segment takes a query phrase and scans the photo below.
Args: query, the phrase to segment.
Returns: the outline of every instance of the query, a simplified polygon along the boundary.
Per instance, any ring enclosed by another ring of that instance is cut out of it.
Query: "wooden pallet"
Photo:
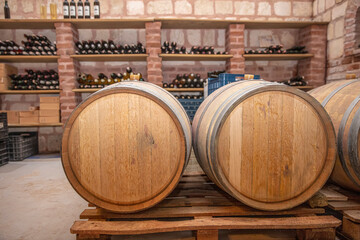
[[[295,232],[298,239],[335,239],[335,228],[341,224],[341,221],[330,215],[322,215],[326,212],[324,208],[311,208],[305,204],[289,210],[269,212],[254,209],[244,205],[234,199],[211,183],[207,177],[203,175],[199,175],[191,176],[187,175],[182,178],[179,184],[172,194],[159,204],[152,208],[138,213],[126,214],[113,213],[99,208],[92,208],[86,209],[80,214],[80,219],[86,219],[89,221],[76,221],[71,228],[71,233],[76,234],[78,239],[109,239],[109,236],[116,235],[134,235],[156,233],[187,231],[195,231],[197,240],[213,240],[218,239],[219,230],[228,229],[244,229],[256,231],[271,229],[281,229],[285,230],[290,229]]]
[[[360,193],[352,192],[335,185],[329,185],[323,188],[329,193],[323,192],[328,199],[328,212],[330,212],[335,216],[342,219],[342,227],[338,229],[337,234],[339,238],[346,239],[360,240]]]

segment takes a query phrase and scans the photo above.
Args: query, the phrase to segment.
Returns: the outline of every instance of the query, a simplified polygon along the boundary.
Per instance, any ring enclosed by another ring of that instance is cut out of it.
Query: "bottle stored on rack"
[[[100,18],[100,4],[99,0],[95,0],[94,3],[94,18]]]
[[[91,17],[91,8],[89,0],[86,0],[84,4],[84,15],[86,19],[90,19]]]
[[[70,18],[70,14],[69,10],[70,6],[68,1],[66,0],[64,0],[63,3],[63,15],[64,19],[68,19]]]
[[[82,0],[78,0],[77,5],[77,16],[79,19],[84,18],[84,6]]]
[[[9,1],[5,0],[4,9],[4,18],[6,19],[10,19],[10,7],[8,6],[8,2]]]
[[[8,89],[15,90],[54,90],[59,89],[59,79],[58,74],[56,71],[52,70],[46,71],[34,71],[30,69],[29,70],[25,70],[26,74],[17,74],[19,75],[13,74],[9,76],[11,80],[11,84]]]
[[[71,0],[70,5],[70,18],[75,19],[76,17],[76,4],[74,0]]]

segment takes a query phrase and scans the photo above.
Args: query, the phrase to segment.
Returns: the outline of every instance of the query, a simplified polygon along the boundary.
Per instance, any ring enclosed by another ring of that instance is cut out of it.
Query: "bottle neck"
[[[5,6],[8,7],[8,2],[9,1],[5,0]]]

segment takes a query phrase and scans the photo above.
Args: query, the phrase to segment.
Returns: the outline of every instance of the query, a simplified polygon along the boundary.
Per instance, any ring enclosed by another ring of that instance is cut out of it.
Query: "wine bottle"
[[[77,11],[78,9],[77,14],[78,12],[77,17],[81,19],[82,18],[84,18],[84,6],[82,0],[78,0],[77,5]]]
[[[64,0],[63,5],[63,13],[64,19],[66,19],[70,18],[69,9],[69,2],[66,0]]]
[[[70,5],[70,18],[74,19],[75,17],[76,19],[76,4],[74,0],[71,0]]]
[[[86,19],[90,19],[91,17],[91,9],[89,0],[86,0],[84,4],[84,14]]]
[[[95,0],[94,3],[94,18],[100,18],[100,4],[99,0]]]
[[[4,18],[6,19],[10,19],[10,7],[8,6],[8,2],[9,1],[5,0],[4,11]]]

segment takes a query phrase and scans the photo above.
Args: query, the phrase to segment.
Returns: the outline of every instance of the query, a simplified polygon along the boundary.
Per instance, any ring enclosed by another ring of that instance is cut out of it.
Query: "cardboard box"
[[[19,112],[17,111],[2,111],[4,110],[0,111],[1,112],[6,112],[7,114],[8,125],[9,124],[19,124]]]
[[[37,116],[35,117],[20,117],[20,124],[38,124],[39,122],[39,117]]]
[[[31,111],[39,110],[41,108],[38,106],[30,106],[28,110]]]
[[[54,103],[40,102],[40,110],[59,110],[60,108],[60,104],[58,103]]]
[[[60,101],[59,102],[59,97],[40,97],[40,103],[59,103]]]
[[[55,117],[39,117],[39,122],[42,123],[58,123],[60,122],[59,117],[59,116]]]
[[[57,110],[50,109],[46,109],[44,110],[40,110],[39,115],[41,117],[59,117],[60,115],[60,114],[59,110],[55,109]]]
[[[34,110],[36,111],[20,111],[19,114],[20,118],[34,117],[38,117],[39,115],[39,110]]]
[[[8,90],[8,87],[9,89],[11,79],[8,76],[12,74],[17,74],[18,72],[17,68],[9,65],[7,64],[0,63],[0,91]]]

